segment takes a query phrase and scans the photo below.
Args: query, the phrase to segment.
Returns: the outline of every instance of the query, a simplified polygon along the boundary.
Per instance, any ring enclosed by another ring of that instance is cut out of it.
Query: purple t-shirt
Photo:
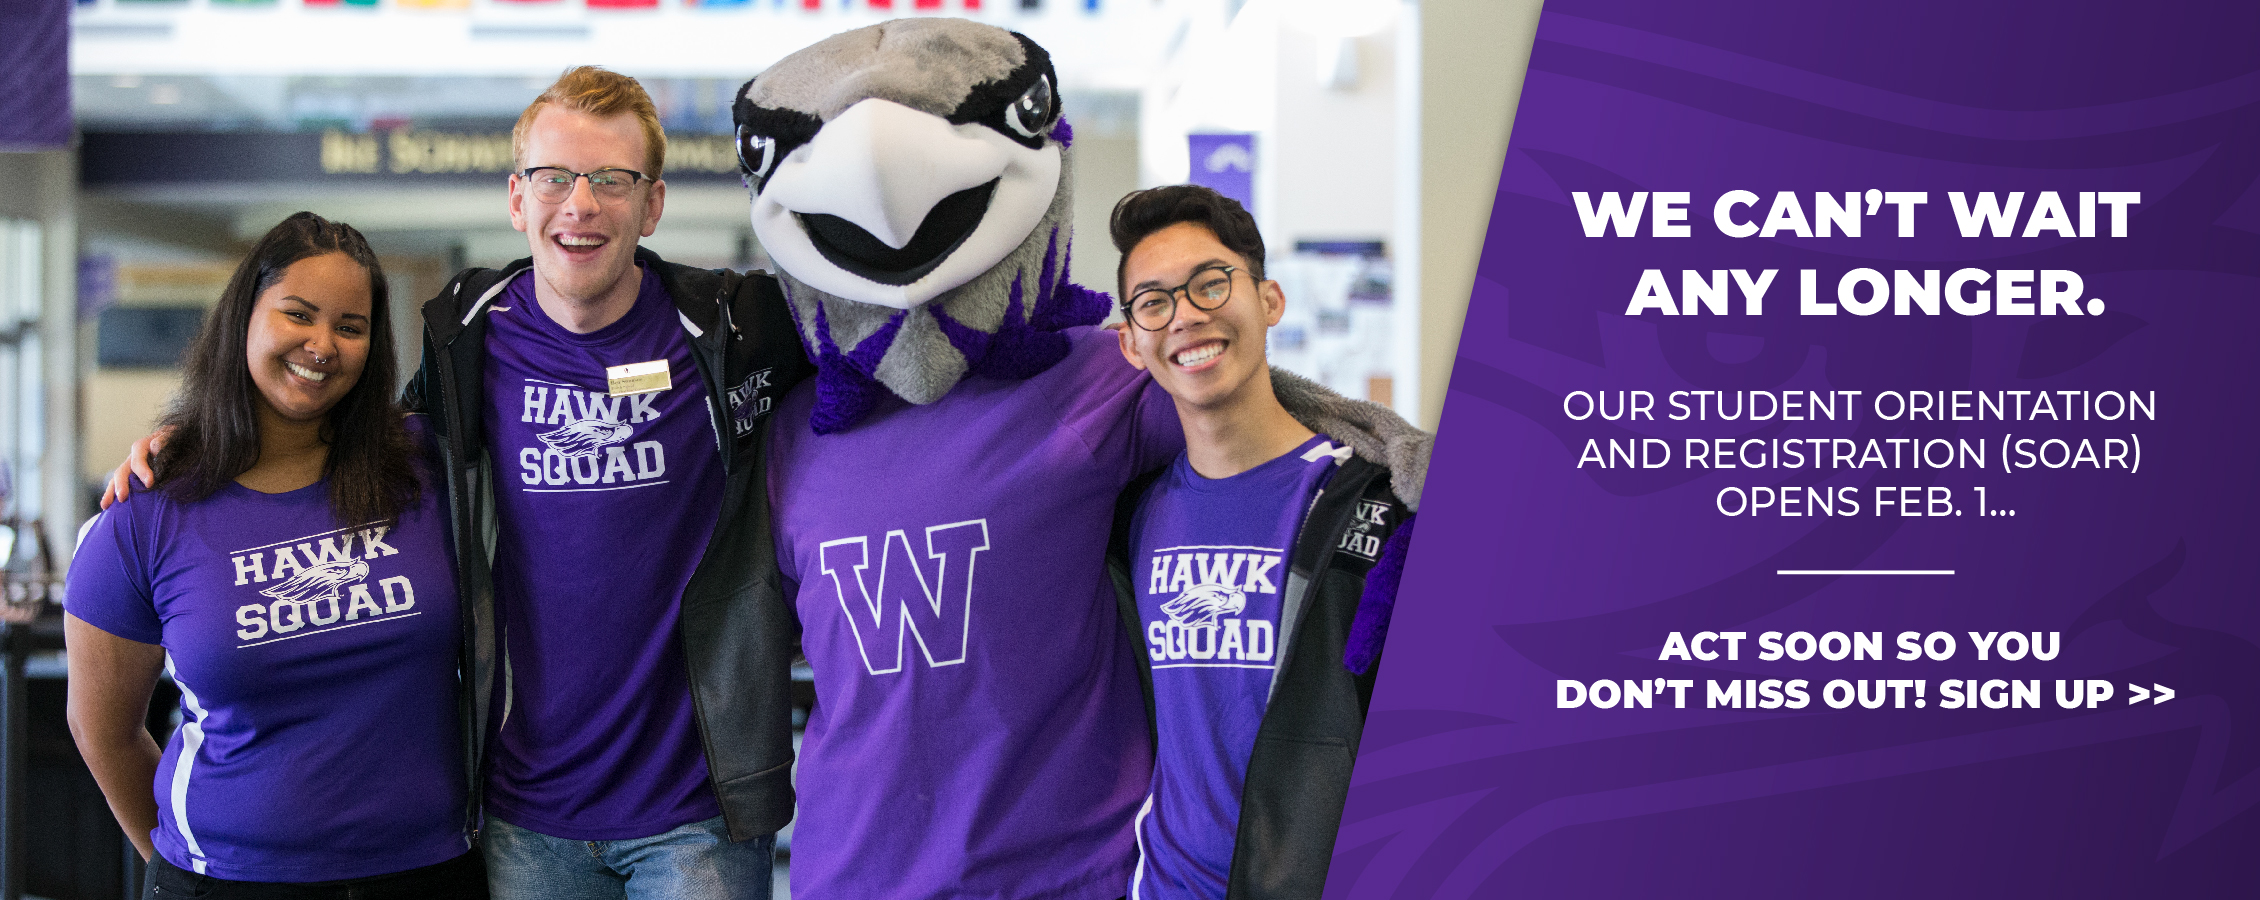
[[[1111,332],[1077,329],[1070,357],[1027,381],[968,378],[935,404],[915,407],[889,398],[864,424],[825,437],[811,433],[812,382],[788,394],[773,433],[770,478],[782,570],[791,581],[818,697],[802,746],[792,878],[796,895],[864,898],[1118,898],[1134,861],[1129,825],[1150,776],[1151,755],[1133,650],[1123,633],[1104,556],[1117,495],[1136,473],[1161,465],[1183,446],[1170,398],[1122,360]]]
[[[89,527],[69,569],[66,608],[74,616],[117,637],[164,646],[181,698],[182,724],[167,742],[154,781],[159,825],[153,835],[156,851],[179,868],[242,881],[299,882],[359,878],[435,864],[466,853],[462,746],[457,702],[458,616],[438,488],[427,474],[421,500],[394,524],[360,523],[341,528],[329,504],[327,482],[271,496],[229,482],[209,498],[188,504],[146,489],[106,511]]]
[[[485,421],[497,476],[498,527],[494,574],[505,668],[498,685],[487,801],[489,811],[512,824],[573,841],[644,838],[719,814],[699,737],[678,626],[681,594],[712,535],[722,477],[714,427],[688,338],[658,276],[646,271],[634,308],[620,320],[591,334],[573,334],[548,317],[535,301],[533,277],[519,277],[488,309]],[[606,368],[665,360],[671,389],[611,397]]]
[[[1313,498],[1340,463],[1323,434],[1272,461],[1225,479],[1201,477],[1182,454],[1145,494],[1131,522],[1131,563],[1144,646],[1152,668],[1158,745],[1149,798],[1137,816],[1136,833],[1140,862],[1129,889],[1132,899],[1225,897],[1245,776],[1280,658],[1282,605],[1290,549]]]

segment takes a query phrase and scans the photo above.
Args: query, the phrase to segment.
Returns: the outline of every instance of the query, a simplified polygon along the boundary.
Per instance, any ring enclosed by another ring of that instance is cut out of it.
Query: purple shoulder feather
[[[1405,519],[1385,543],[1375,564],[1367,573],[1358,607],[1346,644],[1343,662],[1348,670],[1358,675],[1367,674],[1379,657],[1386,639],[1416,515]]]

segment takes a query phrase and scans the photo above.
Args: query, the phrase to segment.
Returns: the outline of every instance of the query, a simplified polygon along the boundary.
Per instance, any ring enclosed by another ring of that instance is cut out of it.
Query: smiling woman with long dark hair
[[[392,401],[396,380],[386,282],[365,238],[349,226],[299,212],[272,229],[238,267],[187,356],[182,391],[164,421],[171,435],[154,462],[159,484],[113,506],[88,526],[67,580],[68,716],[74,737],[128,837],[151,863],[144,897],[484,897],[484,872],[469,843],[456,673],[458,619],[438,497],[411,449],[418,441]],[[153,683],[168,666],[182,694],[181,726],[162,751],[142,727]]]
[[[198,338],[183,359],[183,391],[160,425],[171,433],[153,462],[167,494],[188,502],[202,500],[253,467],[261,460],[259,405],[262,398],[255,386],[260,360],[245,361],[258,294],[271,287],[295,263],[318,256],[340,255],[366,273],[367,290],[378,317],[388,314],[386,279],[365,240],[353,227],[301,212],[275,227],[234,273]],[[366,357],[356,382],[323,418],[324,470],[330,499],[341,519],[356,522],[389,519],[417,495],[418,485],[400,412],[392,399],[398,375],[389,323],[379,325],[372,316],[365,334]]]

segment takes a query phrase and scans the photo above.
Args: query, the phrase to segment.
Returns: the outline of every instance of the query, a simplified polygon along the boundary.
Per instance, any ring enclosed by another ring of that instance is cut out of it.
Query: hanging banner
[[[72,123],[68,65],[70,4],[39,0],[0,0],[0,21],[7,25],[0,29],[0,150],[22,151],[64,149],[69,145]]]
[[[1189,183],[1205,186],[1236,200],[1251,211],[1255,209],[1253,194],[1254,170],[1256,166],[1255,135],[1242,133],[1196,133],[1187,136],[1191,162]]]

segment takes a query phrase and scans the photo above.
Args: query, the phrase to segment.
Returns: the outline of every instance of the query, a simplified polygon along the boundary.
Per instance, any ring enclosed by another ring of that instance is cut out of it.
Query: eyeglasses
[[[1127,318],[1141,328],[1150,331],[1159,331],[1169,326],[1174,319],[1178,294],[1182,294],[1193,307],[1204,312],[1215,311],[1227,303],[1232,295],[1232,274],[1239,270],[1233,266],[1211,266],[1196,270],[1186,283],[1174,288],[1151,288],[1134,293],[1123,306]]]
[[[572,193],[575,182],[581,178],[587,178],[594,197],[604,202],[617,202],[626,198],[637,184],[648,178],[643,173],[623,168],[608,167],[587,173],[579,173],[565,168],[553,166],[538,166],[525,169],[520,173],[534,197],[544,203],[561,203]]]

